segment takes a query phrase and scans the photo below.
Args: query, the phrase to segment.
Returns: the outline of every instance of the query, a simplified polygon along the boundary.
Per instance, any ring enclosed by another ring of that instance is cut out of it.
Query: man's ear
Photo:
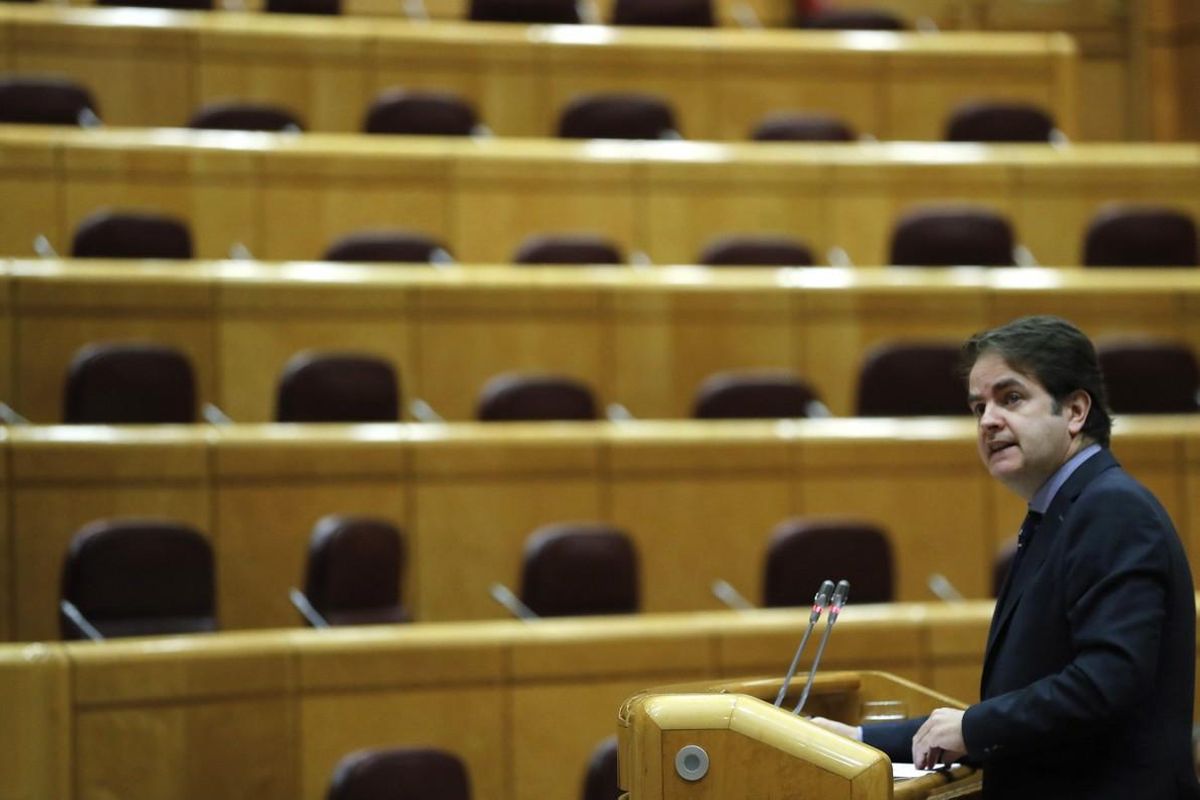
[[[1072,436],[1078,435],[1082,430],[1087,420],[1092,404],[1092,400],[1089,394],[1083,390],[1077,390],[1068,396],[1063,404],[1063,408],[1068,424],[1068,429]]]

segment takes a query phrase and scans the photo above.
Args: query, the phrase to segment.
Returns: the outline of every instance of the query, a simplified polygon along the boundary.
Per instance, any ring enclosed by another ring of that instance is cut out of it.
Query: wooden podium
[[[891,761],[882,751],[829,732],[791,713],[805,682],[802,676],[793,682],[782,709],[773,706],[782,678],[689,684],[644,691],[627,699],[620,709],[618,723],[620,779],[624,800],[796,800],[840,798],[856,800],[978,797],[982,774],[974,768],[962,766],[930,772],[914,779],[893,781]],[[816,677],[804,713],[852,723],[923,715],[939,707],[964,708],[964,704],[884,672],[833,672]]]

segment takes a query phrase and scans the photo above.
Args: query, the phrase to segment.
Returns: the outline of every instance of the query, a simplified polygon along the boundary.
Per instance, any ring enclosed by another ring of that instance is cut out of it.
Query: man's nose
[[[1002,418],[997,412],[993,403],[987,403],[980,418],[979,423],[981,427],[990,428],[999,427],[1002,422]]]

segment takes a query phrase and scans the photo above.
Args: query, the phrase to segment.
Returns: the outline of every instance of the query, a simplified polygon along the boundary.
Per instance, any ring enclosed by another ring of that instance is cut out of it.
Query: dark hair
[[[1093,344],[1083,332],[1067,320],[1053,316],[1044,315],[1020,318],[1000,327],[974,334],[963,344],[960,365],[964,375],[968,374],[978,359],[989,352],[997,353],[1013,368],[1039,382],[1054,399],[1056,412],[1071,394],[1077,391],[1085,391],[1091,397],[1091,407],[1082,432],[1095,442],[1107,447],[1110,441],[1112,422],[1104,381]]]

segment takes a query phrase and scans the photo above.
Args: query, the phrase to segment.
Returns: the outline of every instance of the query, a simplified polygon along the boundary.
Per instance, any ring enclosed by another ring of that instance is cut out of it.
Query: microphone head
[[[839,608],[847,602],[850,586],[848,580],[842,579],[838,583],[834,591],[832,601],[832,605]]]
[[[827,579],[822,583],[814,597],[814,604],[822,608],[828,604],[831,596],[835,589],[833,581]]]

